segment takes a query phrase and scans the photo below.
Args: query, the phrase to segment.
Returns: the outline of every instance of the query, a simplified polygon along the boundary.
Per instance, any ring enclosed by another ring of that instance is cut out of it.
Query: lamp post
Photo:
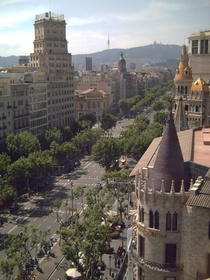
[[[73,198],[74,200],[73,194],[74,196],[73,189],[73,181],[72,180],[70,181],[69,179],[68,182],[70,183],[71,189],[70,187],[71,193],[71,203],[72,213],[72,217],[73,219],[74,207],[74,203]]]
[[[111,255],[109,255],[109,274],[111,277]]]
[[[118,214],[118,207],[119,209],[118,202],[118,191],[116,187],[115,189],[116,200],[116,204],[117,216]]]
[[[123,229],[122,232],[122,249],[124,246],[124,242]]]

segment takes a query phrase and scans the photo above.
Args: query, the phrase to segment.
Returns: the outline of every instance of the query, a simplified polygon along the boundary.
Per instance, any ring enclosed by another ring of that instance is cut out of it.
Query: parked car
[[[74,167],[77,167],[81,165],[80,161],[76,161],[78,162],[75,162]]]
[[[103,188],[101,183],[100,182],[96,182],[95,186],[96,186],[100,189],[98,190],[102,190],[102,188]]]

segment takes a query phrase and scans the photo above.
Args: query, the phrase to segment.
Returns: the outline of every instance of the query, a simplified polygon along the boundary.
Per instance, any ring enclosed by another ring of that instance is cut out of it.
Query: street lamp
[[[122,232],[122,249],[124,246],[124,242],[123,229]]]
[[[111,277],[111,255],[109,255],[109,274]]]
[[[117,216],[118,214],[118,207],[119,209],[118,202],[119,204],[118,199],[118,191],[116,187],[115,189],[116,200],[116,204]]]
[[[73,219],[74,208],[74,204],[73,201],[74,203],[73,198],[74,200],[73,194],[74,196],[73,189],[73,181],[71,180],[72,181],[68,180],[68,183],[70,183],[71,189],[70,187],[71,193],[71,203],[72,213],[72,217]]]

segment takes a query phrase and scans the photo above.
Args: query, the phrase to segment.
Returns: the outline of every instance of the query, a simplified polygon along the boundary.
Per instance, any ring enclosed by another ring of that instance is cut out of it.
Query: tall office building
[[[86,71],[92,71],[92,57],[86,57]]]
[[[200,76],[206,81],[210,80],[210,66],[209,68],[210,62],[210,30],[204,30],[206,31],[201,31],[196,33],[192,33],[188,38],[189,42],[188,55],[189,53],[189,61],[190,67],[192,68],[193,74],[193,78],[197,80]]]
[[[34,46],[34,52],[30,54],[30,61],[31,67],[39,69],[39,71],[44,71],[47,75],[47,88],[48,110],[48,127],[60,126],[64,126],[70,123],[74,118],[74,94],[73,75],[72,58],[70,53],[68,53],[66,35],[66,23],[64,19],[64,15],[58,15],[50,12],[45,14],[36,15],[34,26],[35,35]]]

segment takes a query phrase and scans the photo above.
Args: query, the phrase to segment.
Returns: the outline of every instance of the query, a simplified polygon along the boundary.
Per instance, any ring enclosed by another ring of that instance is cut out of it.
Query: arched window
[[[178,213],[174,212],[172,220],[172,230],[177,230],[177,214]]]
[[[155,216],[155,229],[159,229],[159,213],[156,209]]]
[[[141,222],[144,223],[144,208],[142,206],[141,213]]]
[[[210,222],[209,220],[208,231],[208,237],[210,240]]]
[[[141,223],[144,223],[144,208],[142,207],[141,209],[139,206],[139,218]]]
[[[171,230],[171,215],[169,211],[167,214],[166,212],[166,230]]]
[[[149,212],[149,227],[152,228],[153,228],[153,212],[151,209]]]

